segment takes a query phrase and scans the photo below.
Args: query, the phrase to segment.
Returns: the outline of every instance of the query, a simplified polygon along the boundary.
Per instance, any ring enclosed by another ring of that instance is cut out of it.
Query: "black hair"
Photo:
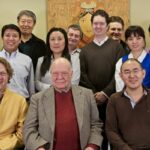
[[[125,40],[127,41],[128,38],[132,36],[130,35],[139,36],[143,37],[145,45],[146,45],[145,34],[145,33],[142,27],[137,25],[132,25],[128,27],[125,32]],[[145,46],[144,45],[144,47],[145,47]]]
[[[68,30],[71,28],[75,30],[78,30],[80,33],[80,39],[84,38],[83,37],[83,33],[81,29],[80,25],[76,24],[71,24],[70,26],[69,24]]]
[[[109,15],[108,14],[105,10],[99,9],[97,10],[93,13],[93,14],[91,18],[91,22],[92,24],[95,16],[99,16],[99,15],[105,18],[107,25],[109,22]]]
[[[141,69],[144,69],[142,65],[137,59],[134,58],[130,58],[126,60],[126,61],[122,63],[120,71],[121,70],[122,72],[122,68],[125,63],[129,61],[134,62],[136,62],[140,65]]]
[[[21,32],[18,26],[14,24],[6,24],[8,25],[4,25],[2,28],[1,32],[1,36],[3,39],[4,34],[7,29],[11,29],[17,31],[19,35],[20,39],[21,37]]]
[[[110,17],[109,18],[109,23],[116,22],[120,23],[124,29],[124,23],[123,19],[119,16],[112,16]]]
[[[32,11],[28,10],[23,10],[21,11],[20,11],[17,17],[17,21],[19,22],[21,17],[24,15],[25,15],[32,18],[35,25],[36,21],[36,16]]]
[[[46,55],[45,55],[42,63],[41,66],[40,70],[41,76],[44,76],[45,74],[49,69],[51,65],[51,60],[53,56],[53,53],[50,47],[49,39],[51,34],[54,32],[58,31],[62,33],[64,37],[65,41],[65,45],[64,49],[62,53],[62,57],[63,57],[69,60],[69,61],[71,60],[68,48],[68,40],[66,31],[62,28],[54,27],[52,28],[51,28],[47,34],[46,41],[47,50]]]
[[[132,25],[128,27],[125,32],[125,40],[127,40],[130,36],[131,38],[132,33],[134,36],[138,36],[136,35],[143,37],[145,41],[145,33],[142,27],[137,25]]]

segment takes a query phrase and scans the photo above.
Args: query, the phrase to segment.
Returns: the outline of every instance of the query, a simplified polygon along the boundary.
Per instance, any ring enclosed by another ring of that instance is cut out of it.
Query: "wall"
[[[130,20],[131,24],[136,25],[140,25],[144,28],[146,36],[147,46],[148,47],[150,47],[150,37],[148,33],[148,27],[150,24],[150,19],[149,10],[150,4],[150,0],[130,0]]]
[[[33,32],[38,36],[44,40],[45,40],[47,31],[47,21],[46,23],[47,18],[46,13],[47,15],[46,3],[47,5],[47,0],[0,0],[0,30],[3,25],[11,23],[17,24],[17,16],[21,9],[22,10],[27,9],[31,10],[36,14],[37,18],[37,22]],[[2,46],[2,42],[0,37],[0,50]]]
[[[29,9],[35,12],[35,13],[37,17],[37,23],[34,30],[34,33],[38,36],[44,40],[45,40],[46,35],[47,31],[47,15],[46,17],[47,11],[47,0],[0,0],[0,17],[1,15],[0,22],[0,29],[4,24],[13,23],[17,24],[17,22],[16,18],[19,11],[23,9]],[[143,26],[145,30],[147,39],[147,46],[150,47],[150,38],[148,35],[148,29],[147,31],[148,26],[150,23],[150,18],[148,12],[150,4],[150,0],[130,0],[130,20],[131,24],[137,24]],[[0,48],[2,47],[2,43],[0,39]]]

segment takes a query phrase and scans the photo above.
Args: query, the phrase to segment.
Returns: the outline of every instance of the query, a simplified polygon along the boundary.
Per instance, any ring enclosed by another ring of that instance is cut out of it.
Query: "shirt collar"
[[[129,98],[130,97],[127,93],[125,87],[121,92],[122,96],[125,95],[123,96],[127,96],[127,94]],[[143,86],[144,94],[145,95],[149,94],[148,93],[148,89]]]
[[[62,93],[63,92],[67,93],[71,88],[71,84],[68,88],[61,90],[55,87],[54,88],[57,92]]]
[[[77,48],[69,53],[72,55],[76,53],[80,53],[81,51],[81,49]]]
[[[11,53],[11,56],[10,53],[8,53],[4,48],[2,51],[5,57],[5,58],[9,58],[7,59],[16,57],[17,53],[18,55],[19,50],[18,49],[15,51]]]
[[[127,99],[128,97],[132,106],[132,108],[134,108],[136,104],[136,103],[133,98],[129,95],[128,94],[124,88],[123,93],[123,95],[127,97]],[[146,88],[143,88],[144,92],[143,91],[143,95],[147,95],[148,91],[147,92]]]
[[[140,63],[143,62],[144,59],[147,54],[147,53],[144,49],[141,54],[137,59]],[[129,58],[133,58],[133,56],[132,51],[129,55]]]
[[[103,40],[99,41],[98,41],[94,39],[93,42],[99,46],[103,45],[108,39],[108,36],[106,36]]]

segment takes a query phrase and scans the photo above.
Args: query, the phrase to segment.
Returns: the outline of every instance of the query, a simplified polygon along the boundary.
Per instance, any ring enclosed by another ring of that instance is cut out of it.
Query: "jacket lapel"
[[[48,120],[48,124],[51,129],[51,131],[54,131],[55,127],[55,105],[54,92],[54,88],[52,87],[50,87],[46,92],[43,98],[43,103],[46,116],[47,120]]]
[[[75,107],[77,118],[79,129],[80,133],[81,132],[83,121],[83,115],[84,107],[83,109],[84,105],[84,99],[85,101],[83,94],[82,96],[82,92],[80,88],[76,86],[72,86],[72,92],[74,101]]]

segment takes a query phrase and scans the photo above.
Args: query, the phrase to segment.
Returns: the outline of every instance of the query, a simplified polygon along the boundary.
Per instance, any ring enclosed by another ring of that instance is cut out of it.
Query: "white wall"
[[[147,47],[150,47],[150,38],[148,32],[148,27],[150,24],[150,12],[149,14],[150,6],[150,0],[130,0],[130,21],[132,25],[140,25],[144,28],[146,36]]]
[[[37,18],[37,22],[33,32],[39,37],[45,40],[47,31],[47,21],[46,23],[47,18],[46,14],[47,12],[47,8],[46,6],[47,0],[0,0],[0,31],[2,27],[2,26],[6,24],[12,23],[17,24],[17,16],[20,11],[26,9],[31,10],[36,14]],[[0,39],[0,49],[2,46],[2,42]]]

